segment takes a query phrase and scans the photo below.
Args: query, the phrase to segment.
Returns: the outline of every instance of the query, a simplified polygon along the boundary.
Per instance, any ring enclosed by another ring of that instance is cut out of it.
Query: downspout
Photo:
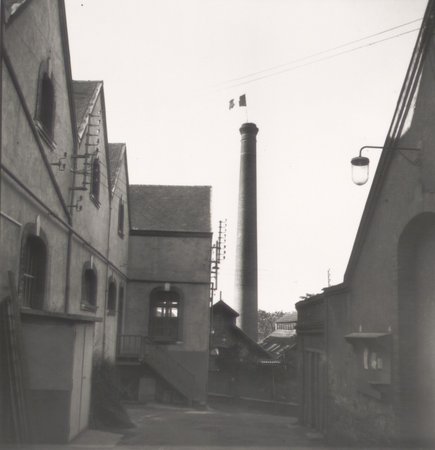
[[[2,127],[3,105],[3,58],[4,36],[4,1],[0,0],[0,167],[2,162]],[[1,171],[0,174],[0,211],[1,209],[1,187],[2,183],[1,182]],[[1,235],[1,220],[0,222],[0,237]]]
[[[107,237],[106,260],[106,278],[105,276],[106,285],[104,301],[103,314],[103,322],[102,324],[103,328],[102,347],[103,345],[102,352],[102,357],[104,361],[105,355],[106,329],[107,304],[108,298],[109,282],[108,278],[109,268],[110,245],[111,223],[112,201],[111,197],[111,193],[109,190],[109,197],[108,195],[109,205],[109,219]]]
[[[67,256],[66,265],[66,271],[65,294],[65,303],[64,308],[66,314],[70,313],[70,284],[71,262],[71,256],[72,238],[73,234],[71,230],[69,228],[68,232],[67,253],[66,258]]]
[[[329,295],[325,294],[324,302],[325,308],[325,324],[324,328],[325,338],[325,356],[326,360],[325,362],[324,385],[324,406],[323,410],[324,417],[323,424],[324,430],[321,431],[326,433],[326,437],[328,440],[329,428],[329,388],[328,384],[329,380]]]

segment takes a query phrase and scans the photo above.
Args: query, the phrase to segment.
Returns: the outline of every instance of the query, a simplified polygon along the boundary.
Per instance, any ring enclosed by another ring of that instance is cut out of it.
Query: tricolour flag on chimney
[[[244,94],[239,97],[239,102],[238,100],[239,107],[247,107],[246,94]],[[229,108],[230,110],[234,108],[235,106],[235,99],[231,99],[229,102]]]

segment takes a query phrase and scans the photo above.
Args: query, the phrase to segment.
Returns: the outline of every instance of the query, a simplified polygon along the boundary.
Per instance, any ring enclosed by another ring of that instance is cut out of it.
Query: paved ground
[[[272,415],[235,410],[218,410],[210,408],[203,410],[187,409],[152,405],[145,408],[131,408],[128,413],[137,427],[125,435],[119,443],[123,445],[148,445],[172,448],[181,445],[187,448],[245,447],[250,448],[282,448],[313,447],[322,445],[317,435],[311,434],[308,439],[306,430],[298,426],[294,417]]]
[[[137,428],[116,433],[91,430],[85,432],[69,445],[44,445],[20,447],[24,450],[91,450],[95,449],[110,450],[186,450],[190,449],[199,450],[307,450],[328,449],[320,436],[298,425],[294,417],[249,412],[233,408],[219,409],[210,408],[199,410],[150,404],[149,405],[128,407],[128,411]],[[17,447],[4,447],[4,450],[17,450]]]

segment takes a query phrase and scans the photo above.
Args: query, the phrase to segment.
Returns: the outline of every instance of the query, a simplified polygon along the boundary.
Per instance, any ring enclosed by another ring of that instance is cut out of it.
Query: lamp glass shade
[[[368,181],[369,175],[369,159],[365,157],[359,156],[351,159],[352,171],[352,179],[355,184],[360,185],[364,185]]]

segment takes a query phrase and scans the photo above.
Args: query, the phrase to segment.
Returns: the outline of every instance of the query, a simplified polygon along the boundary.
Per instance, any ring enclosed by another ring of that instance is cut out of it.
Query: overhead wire
[[[415,28],[380,40],[375,41],[356,47],[318,59],[312,61],[275,72],[259,77],[258,77],[242,82],[223,87],[220,89],[228,89],[245,85],[271,77],[302,68],[311,65],[338,57],[343,55],[349,53],[381,43],[417,31],[421,28]]]
[[[249,74],[234,78],[218,83],[211,87],[218,87],[222,85],[228,84],[258,75],[293,64],[307,60],[323,54],[332,52],[341,48],[347,47],[354,44],[389,32],[404,27],[422,20],[422,17],[387,29],[373,34],[368,35],[364,37],[356,39],[334,47],[320,51],[304,57],[298,58],[294,60],[254,72]]]

